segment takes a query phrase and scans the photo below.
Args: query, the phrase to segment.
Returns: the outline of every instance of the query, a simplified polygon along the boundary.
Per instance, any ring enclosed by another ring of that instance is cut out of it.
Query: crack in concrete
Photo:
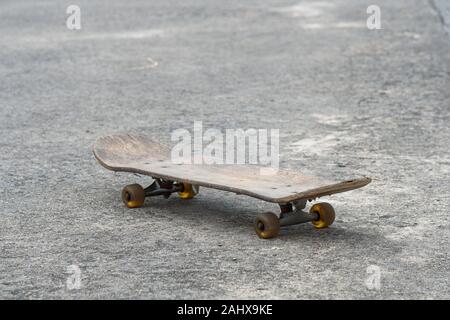
[[[446,16],[448,16],[444,14],[444,9],[442,6],[449,6],[447,7],[449,8],[445,7],[446,10],[447,8],[449,20],[450,20],[450,4],[446,4],[443,2],[436,3],[436,0],[428,0],[428,2],[431,7],[435,12],[437,15],[440,22],[443,26],[446,32],[450,37],[450,26],[447,22]]]
[[[436,13],[438,17],[441,24],[445,26],[446,25],[444,17],[441,12],[439,8],[437,6],[435,2],[435,0],[428,0],[428,2],[431,7]]]

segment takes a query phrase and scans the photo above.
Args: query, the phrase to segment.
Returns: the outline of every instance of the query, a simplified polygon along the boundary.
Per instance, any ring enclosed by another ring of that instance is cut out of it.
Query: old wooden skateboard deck
[[[311,221],[316,228],[324,228],[333,223],[335,214],[333,208],[327,203],[317,203],[311,207],[309,213],[302,211],[306,207],[306,202],[324,196],[351,190],[362,187],[369,183],[371,179],[367,177],[356,178],[344,181],[330,181],[320,178],[286,170],[279,170],[272,174],[261,174],[261,167],[253,165],[210,165],[176,164],[171,161],[169,148],[143,135],[124,134],[105,136],[100,138],[94,143],[93,152],[99,163],[109,170],[131,172],[150,176],[155,180],[148,188],[135,184],[127,186],[122,190],[122,199],[129,208],[139,207],[144,203],[145,197],[161,195],[167,197],[174,193],[178,193],[181,198],[186,199],[193,198],[198,192],[198,187],[204,187],[227,191],[250,196],[269,202],[278,203],[281,209],[279,216],[270,212],[257,215],[255,223],[255,229],[260,238],[270,238],[277,235],[281,226],[289,225]]]

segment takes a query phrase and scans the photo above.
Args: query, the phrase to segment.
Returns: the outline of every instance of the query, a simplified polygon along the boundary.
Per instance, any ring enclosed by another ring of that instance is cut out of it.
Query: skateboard
[[[308,211],[304,210],[308,203],[322,197],[359,188],[369,184],[371,179],[365,176],[344,181],[329,181],[318,177],[305,175],[295,171],[279,170],[271,175],[261,175],[261,167],[254,165],[202,165],[173,163],[170,158],[170,148],[153,140],[147,136],[132,134],[121,134],[101,137],[95,143],[93,147],[93,153],[98,162],[107,169],[114,171],[128,172],[147,175],[153,178],[153,183],[145,188],[138,184],[131,184],[122,189],[122,199],[127,208],[136,208],[142,206],[146,197],[163,196],[168,199],[172,194],[178,194],[181,199],[191,199],[199,193],[199,187],[211,188],[231,192],[256,198],[269,202],[278,204],[280,208],[279,214],[268,212],[258,214],[254,222],[254,229],[259,237],[265,239],[276,237],[280,231],[280,227],[310,222],[318,229],[326,228],[334,222],[335,216],[335,211],[329,203],[321,202],[313,204]]]

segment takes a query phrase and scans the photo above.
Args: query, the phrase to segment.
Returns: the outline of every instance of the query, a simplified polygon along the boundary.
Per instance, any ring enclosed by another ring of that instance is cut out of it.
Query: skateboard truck
[[[279,232],[281,227],[305,223],[310,222],[318,229],[326,228],[334,222],[335,214],[333,207],[328,203],[323,202],[314,204],[310,209],[309,213],[302,210],[306,207],[307,200],[297,200],[293,202],[285,204],[280,204],[280,213],[279,218],[274,212],[268,212],[257,215],[254,225],[255,230],[259,237],[265,239],[276,237]]]
[[[184,185],[182,184],[176,184],[172,181],[160,179],[155,179],[153,183],[151,185],[144,189],[145,195],[145,197],[159,196],[162,195],[166,198],[169,198],[172,193],[178,192],[182,192],[184,189]]]
[[[129,185],[123,188],[122,193],[122,199],[125,204],[128,208],[136,208],[142,206],[146,197],[163,196],[168,199],[172,193],[179,193],[180,198],[187,199],[193,198],[198,192],[199,188],[190,184],[186,183],[177,183],[173,181],[156,178],[153,183],[144,189],[141,185],[137,184]]]
[[[292,204],[280,204],[281,211],[279,221],[281,227],[309,222],[316,220],[318,220],[319,216],[316,212],[310,213],[302,211],[306,206],[306,200],[300,200],[302,201],[297,201]],[[296,208],[293,211],[293,205]]]

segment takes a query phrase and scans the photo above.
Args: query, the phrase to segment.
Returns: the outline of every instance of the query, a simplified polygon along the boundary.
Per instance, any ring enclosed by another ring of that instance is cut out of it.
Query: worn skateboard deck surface
[[[152,177],[193,184],[195,185],[243,194],[274,203],[287,203],[302,199],[311,199],[359,188],[369,183],[371,179],[367,177],[356,178],[345,181],[329,181],[318,177],[305,175],[295,171],[280,170],[270,175],[262,175],[259,166],[251,165],[209,165],[175,164],[170,159],[170,149],[146,136],[127,134],[106,136],[99,138],[93,148],[94,154],[99,163],[109,170],[138,173]]]

